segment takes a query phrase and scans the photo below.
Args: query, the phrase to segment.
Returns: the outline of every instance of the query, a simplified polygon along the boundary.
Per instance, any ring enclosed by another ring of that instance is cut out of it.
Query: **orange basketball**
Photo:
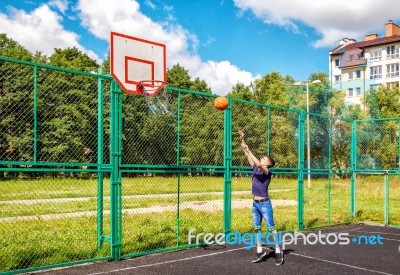
[[[219,110],[225,110],[228,106],[228,99],[226,97],[220,96],[221,97],[217,97],[214,101],[214,105],[216,109],[217,108]]]

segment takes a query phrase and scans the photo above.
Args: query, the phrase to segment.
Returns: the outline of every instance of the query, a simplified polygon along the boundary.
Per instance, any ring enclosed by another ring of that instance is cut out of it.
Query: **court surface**
[[[313,233],[317,235],[321,232],[322,236],[332,236],[328,238],[332,243],[335,238],[329,233],[347,233],[350,240],[349,245],[325,244],[304,245],[303,240],[297,244],[288,245],[284,250],[285,262],[279,267],[275,263],[273,247],[268,246],[264,247],[267,252],[267,256],[265,260],[259,263],[251,263],[255,253],[255,247],[248,251],[244,245],[218,245],[165,253],[156,254],[118,261],[102,262],[74,266],[60,269],[47,270],[37,273],[45,274],[179,274],[284,274],[400,274],[400,229],[366,225],[345,225],[336,227],[319,229],[303,232],[307,235]],[[366,244],[366,239],[370,242],[377,244]]]

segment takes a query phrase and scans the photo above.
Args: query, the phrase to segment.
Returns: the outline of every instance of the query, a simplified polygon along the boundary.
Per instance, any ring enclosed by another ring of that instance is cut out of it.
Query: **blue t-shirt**
[[[256,196],[263,197],[268,197],[268,187],[271,180],[272,174],[271,170],[268,169],[268,174],[266,174],[260,169],[255,165],[253,165],[252,186],[252,194]]]

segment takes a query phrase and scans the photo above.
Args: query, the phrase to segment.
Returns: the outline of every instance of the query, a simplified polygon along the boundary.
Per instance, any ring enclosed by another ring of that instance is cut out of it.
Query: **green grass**
[[[98,250],[96,237],[97,223],[96,216],[87,214],[79,217],[70,217],[67,213],[86,212],[97,212],[97,179],[50,178],[31,180],[0,180],[0,218],[27,216],[36,216],[38,220],[10,221],[0,221],[0,272],[28,268],[99,257],[110,256],[109,244],[105,243],[102,249]],[[122,214],[122,251],[123,255],[158,249],[174,247],[187,244],[189,230],[194,227],[197,232],[208,232],[216,234],[223,231],[223,210],[209,211],[197,211],[193,209],[182,209],[176,212],[178,199],[175,195],[178,191],[177,177],[123,177],[122,192],[123,197],[122,204],[123,210],[152,207],[171,206],[173,210],[160,213],[134,214]],[[304,186],[304,226],[308,228],[346,222],[350,221],[350,179],[332,178],[329,190],[327,179],[312,179],[311,188]],[[356,208],[358,221],[384,222],[384,176],[359,176],[357,180]],[[293,230],[297,228],[297,206],[279,204],[277,200],[297,201],[297,180],[280,176],[273,179],[270,188],[270,195],[273,201],[275,220],[278,230]],[[219,177],[197,177],[181,176],[180,181],[180,203],[223,200],[223,179]],[[246,177],[232,179],[232,231],[252,232],[251,203],[251,179]],[[391,224],[400,224],[400,176],[389,176],[389,220]],[[104,179],[104,209],[109,211],[109,179]],[[245,199],[250,202],[247,208],[234,208],[235,201]],[[109,236],[109,215],[104,214],[104,235]],[[45,220],[41,215],[55,214],[56,219]],[[331,196],[328,202],[328,190]],[[78,200],[63,200],[73,198]]]

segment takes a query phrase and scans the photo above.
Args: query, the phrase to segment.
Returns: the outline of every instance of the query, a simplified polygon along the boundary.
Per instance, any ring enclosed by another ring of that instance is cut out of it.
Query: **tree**
[[[211,88],[208,87],[207,83],[203,80],[201,80],[197,77],[191,84],[189,89],[192,90],[201,91],[199,92],[207,93],[211,94],[212,93]]]
[[[370,89],[366,94],[365,99],[364,97],[364,102],[367,107],[367,108],[370,118],[380,118],[380,112],[379,101],[377,93],[378,92],[374,89]]]
[[[84,76],[77,73],[52,70],[43,68],[38,71],[38,113],[39,123],[38,127],[39,147],[39,156],[41,161],[81,162],[94,161],[94,159],[89,159],[83,152],[88,149],[93,152],[97,152],[97,78]],[[97,71],[97,66],[96,61],[91,59],[76,48],[68,48],[64,50],[56,48],[54,53],[49,59],[51,65],[60,66],[71,69],[75,69],[88,72]]]
[[[179,64],[175,65],[171,68],[172,69],[167,70],[167,81],[171,87],[174,87],[184,89],[190,89],[190,88],[192,84],[188,71],[183,67]]]
[[[73,69],[81,71],[90,72],[97,72],[98,65],[95,60],[91,59],[88,55],[79,50],[75,47],[66,49],[54,48],[55,52],[50,56],[49,60],[49,64],[52,65],[65,68]]]
[[[378,90],[377,94],[379,105],[380,110],[380,114],[382,118],[391,118],[400,117],[400,91],[399,87],[394,87],[396,88],[391,89],[387,86],[383,86]]]
[[[259,102],[262,102],[267,104],[272,105],[283,107],[288,107],[288,103],[286,93],[286,88],[285,81],[281,74],[277,72],[273,72],[264,76],[260,79],[255,80],[254,84],[254,88],[255,100]]]
[[[254,96],[252,92],[251,91],[249,86],[246,86],[242,83],[237,83],[232,89],[232,90],[228,95],[228,96],[248,101],[253,101]]]
[[[33,88],[33,67],[21,64],[18,64],[6,61],[0,61],[0,159],[5,160],[32,160],[33,154],[33,102],[32,98]],[[4,34],[0,34],[0,55],[15,59],[22,59],[28,61],[32,61],[32,54],[17,42],[9,38]]]
[[[8,36],[4,33],[0,33],[0,56],[3,56],[15,59],[18,59],[28,61],[32,61],[32,55],[28,50],[23,47],[17,42],[7,37]]]

